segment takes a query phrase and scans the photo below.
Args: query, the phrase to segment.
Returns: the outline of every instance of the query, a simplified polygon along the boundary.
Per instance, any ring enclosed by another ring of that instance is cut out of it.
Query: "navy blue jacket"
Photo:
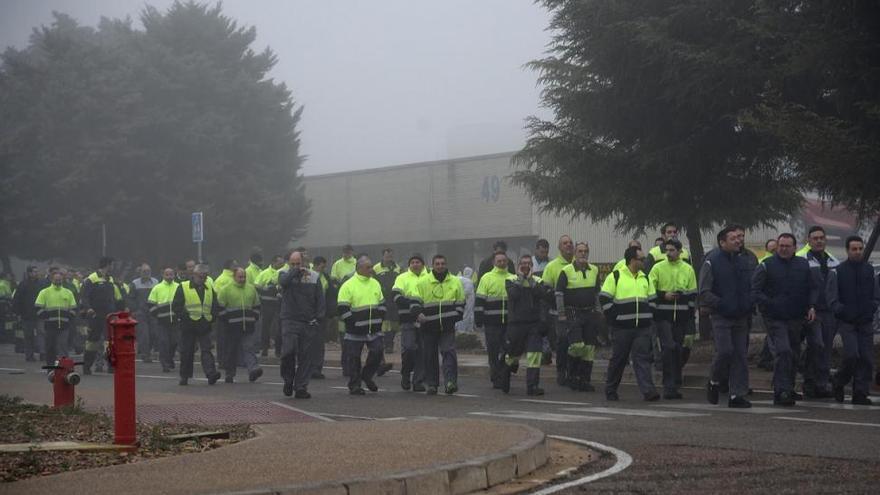
[[[735,253],[728,253],[719,248],[712,251],[707,257],[700,271],[699,282],[700,304],[708,308],[714,313],[727,318],[741,318],[746,316],[751,312],[752,306],[750,294],[752,275],[755,268],[749,257]]]
[[[839,265],[835,271],[829,271],[826,299],[829,306],[838,319],[851,324],[864,324],[872,321],[880,303],[880,287],[871,267],[867,262],[854,262],[847,260]]]
[[[807,260],[797,256],[787,259],[782,258],[777,254],[766,260],[756,268],[752,281],[752,301],[758,304],[763,315],[771,319],[782,320],[791,320],[804,318],[810,306],[815,307],[819,294],[819,286]]]

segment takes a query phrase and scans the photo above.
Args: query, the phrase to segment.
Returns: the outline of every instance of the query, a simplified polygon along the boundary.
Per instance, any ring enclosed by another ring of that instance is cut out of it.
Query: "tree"
[[[752,226],[786,219],[802,202],[802,177],[781,152],[777,138],[745,124],[745,113],[759,103],[772,61],[771,42],[750,22],[756,14],[749,2],[646,0],[543,0],[552,15],[551,28],[555,34],[547,58],[530,63],[540,73],[543,103],[555,112],[552,122],[529,118],[527,145],[514,157],[520,168],[513,176],[545,210],[589,217],[595,220],[615,219],[618,230],[633,231],[675,220],[685,228],[695,263],[699,263],[703,255],[701,230],[732,222]]]
[[[277,59],[269,49],[256,53],[250,47],[256,38],[255,28],[242,28],[223,14],[220,7],[176,2],[164,13],[147,6],[140,17],[144,31],[133,29],[130,22],[103,19],[96,30],[78,26],[70,17],[56,13],[54,25],[35,30],[27,49],[4,52],[0,72],[0,168],[4,209],[0,253],[40,259],[54,258],[76,263],[92,262],[99,252],[101,225],[107,225],[110,254],[134,261],[146,259],[167,263],[191,254],[189,213],[204,210],[206,219],[206,240],[216,257],[242,257],[254,244],[281,250],[304,230],[309,215],[301,181],[298,124],[302,109],[296,106],[286,85],[267,78]]]
[[[880,5],[875,1],[859,0],[848,2],[824,0],[760,2],[758,25],[765,37],[775,39],[779,50],[763,103],[754,109],[748,119],[750,124],[778,137],[783,144],[786,157],[798,166],[811,187],[832,202],[843,205],[863,219],[876,219],[865,255],[867,259],[880,234],[880,102]]]

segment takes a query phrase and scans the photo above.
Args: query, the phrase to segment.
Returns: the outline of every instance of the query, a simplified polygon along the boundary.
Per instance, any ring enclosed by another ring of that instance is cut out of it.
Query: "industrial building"
[[[491,251],[492,244],[501,238],[507,242],[509,254],[531,253],[538,238],[547,238],[551,245],[551,256],[555,256],[557,238],[567,233],[576,241],[589,241],[591,249],[590,260],[595,263],[613,263],[621,258],[630,236],[616,231],[611,222],[594,222],[539,212],[524,190],[510,182],[512,152],[495,154],[304,177],[305,191],[311,202],[311,216],[307,232],[297,243],[308,247],[313,255],[320,254],[332,259],[338,258],[341,246],[348,244],[377,258],[385,245],[394,248],[398,262],[404,263],[411,252],[418,252],[427,257],[440,253],[446,255],[451,270],[456,271],[465,266],[476,267]],[[787,229],[781,225],[779,229],[759,229],[749,232],[749,246],[762,247],[766,238]],[[650,232],[639,237],[644,246],[649,246],[658,233]],[[714,243],[714,233],[705,232],[704,243]]]

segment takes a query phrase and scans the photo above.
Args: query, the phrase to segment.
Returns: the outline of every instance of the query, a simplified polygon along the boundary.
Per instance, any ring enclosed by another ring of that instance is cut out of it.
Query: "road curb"
[[[338,495],[383,494],[407,495],[418,494],[460,495],[486,489],[490,487],[530,473],[548,462],[547,438],[544,433],[530,426],[518,424],[529,432],[528,438],[501,452],[454,463],[435,466],[416,470],[392,473],[383,476],[332,481],[313,484],[300,484],[277,487],[269,487],[251,491],[226,492],[226,495]]]

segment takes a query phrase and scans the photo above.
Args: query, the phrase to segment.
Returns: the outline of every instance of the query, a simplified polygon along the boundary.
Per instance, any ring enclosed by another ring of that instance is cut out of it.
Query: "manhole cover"
[[[164,405],[142,405],[137,407],[137,416],[139,421],[145,423],[156,423],[163,422],[214,425],[246,423],[250,424],[273,423],[316,422],[318,419],[291,406],[267,401],[228,401],[223,402]]]

